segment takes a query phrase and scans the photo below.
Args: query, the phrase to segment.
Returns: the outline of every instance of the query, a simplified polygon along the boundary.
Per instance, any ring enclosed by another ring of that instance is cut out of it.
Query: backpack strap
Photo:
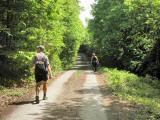
[[[36,64],[46,64],[46,62],[45,58],[46,58],[45,54],[41,55],[38,55],[37,53],[36,58]]]

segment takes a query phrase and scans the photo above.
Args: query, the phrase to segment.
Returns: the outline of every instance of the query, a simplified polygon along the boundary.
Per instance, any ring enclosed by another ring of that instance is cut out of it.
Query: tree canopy
[[[138,73],[142,75],[149,74],[160,77],[159,75],[160,63],[159,65],[160,57],[160,18],[159,13],[160,1],[158,0],[102,0],[98,0],[96,4],[93,7],[93,11],[92,11],[94,18],[93,20],[90,20],[89,28],[93,36],[91,42],[95,49],[99,55],[103,64],[110,66],[128,70]]]
[[[80,8],[78,0],[0,0],[0,17],[1,15],[0,24],[0,52],[1,58],[5,58],[5,60],[0,60],[1,63],[0,68],[6,69],[7,73],[14,77],[10,74],[15,71],[24,75],[24,71],[30,71],[29,69],[33,55],[37,45],[44,45],[46,49],[46,53],[49,57],[49,58],[54,70],[57,70],[66,67],[70,66],[74,61],[77,55],[77,52],[81,43],[82,43],[85,37],[86,31],[81,22],[79,16],[80,12]],[[4,74],[4,70],[0,71],[0,76],[6,77],[9,75]],[[10,62],[16,63],[10,66],[8,69],[6,65]]]

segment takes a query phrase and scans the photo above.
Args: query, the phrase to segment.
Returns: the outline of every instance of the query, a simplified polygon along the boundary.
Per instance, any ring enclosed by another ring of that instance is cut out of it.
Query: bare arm
[[[35,55],[32,59],[32,65],[31,66],[33,71],[35,69],[36,57]]]
[[[50,79],[53,77],[52,72],[51,66],[49,64],[48,66],[48,70]]]

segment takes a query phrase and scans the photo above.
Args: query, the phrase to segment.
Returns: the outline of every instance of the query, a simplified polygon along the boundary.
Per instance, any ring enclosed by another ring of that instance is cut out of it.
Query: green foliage
[[[160,105],[159,100],[160,102],[160,97],[159,93],[160,89],[160,83],[158,80],[158,79],[151,77],[147,75],[146,77],[139,77],[136,75],[132,73],[125,71],[120,70],[122,71],[116,69],[102,68],[101,71],[107,74],[107,82],[109,86],[109,87],[113,92],[116,95],[124,99],[144,106],[144,107],[137,109],[137,114],[136,112],[137,119],[141,117],[141,119],[146,119],[148,120],[152,118],[153,116],[153,120],[157,120],[156,119],[159,115]]]
[[[6,81],[2,83],[8,84],[6,79],[14,79],[15,78],[20,79],[24,73],[27,73],[29,77],[32,73],[30,69],[34,53],[32,52],[36,51],[36,46],[40,45],[40,44],[44,45],[46,49],[46,53],[49,57],[49,59],[54,71],[60,70],[66,67],[70,66],[74,63],[79,47],[84,40],[85,39],[86,31],[81,22],[79,18],[80,9],[79,4],[77,0],[4,0],[0,2],[0,14],[2,18],[0,21],[0,54],[2,58],[6,59],[6,63],[2,60],[0,60],[1,65],[3,68],[1,72],[0,77],[4,81]],[[13,49],[15,53],[7,55],[8,53],[12,53]],[[9,68],[5,65],[10,63]],[[5,69],[6,73],[3,73],[3,69]],[[12,84],[13,80],[7,80],[10,81]]]
[[[13,101],[17,98],[15,97],[19,97],[24,96],[24,93],[26,95],[29,90],[28,88],[18,88],[10,89],[4,88],[4,89],[0,91],[0,94],[4,94],[3,95],[7,103],[8,101],[8,99],[10,103],[11,102],[15,102]],[[14,97],[14,100],[10,100],[9,99],[13,99]]]
[[[159,63],[160,58],[159,41],[160,37],[159,30],[160,21],[159,12],[160,2],[157,0],[122,0],[99,0],[93,7],[93,12],[94,19],[90,21],[89,29],[93,34],[93,39],[91,40],[93,44],[91,47],[94,47],[100,55],[101,60],[104,65],[112,66],[122,68],[134,72],[138,73],[142,75],[149,74],[159,77],[158,72],[160,64]]]
[[[32,74],[30,73],[32,61],[33,55],[36,53],[30,52],[18,51],[20,52],[14,52],[9,54],[5,56],[6,57],[2,59],[0,66],[1,67],[0,76],[1,80],[0,84],[7,87],[14,86],[16,83],[19,86],[23,83],[25,82],[24,79],[29,77]]]
[[[64,22],[66,26],[66,32],[64,36],[64,42],[65,46],[61,54],[61,59],[63,63],[64,67],[66,67],[67,69],[67,67],[72,65],[72,64],[75,60],[76,59],[78,50],[81,44],[84,40],[85,39],[86,31],[83,27],[82,23],[80,22],[79,15],[80,11],[80,7],[75,7],[78,6],[78,2],[74,1],[76,0],[72,0],[70,1],[66,1],[65,7],[64,7],[66,14],[66,16],[64,18]]]

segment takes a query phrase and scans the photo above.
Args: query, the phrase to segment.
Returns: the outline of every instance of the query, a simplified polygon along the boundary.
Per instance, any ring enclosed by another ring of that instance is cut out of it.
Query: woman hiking
[[[95,53],[92,53],[91,62],[94,72],[98,71],[97,70],[97,69],[99,62],[98,58]]]
[[[49,63],[48,57],[45,55],[44,50],[45,50],[44,46],[40,45],[41,46],[37,46],[37,52],[33,59],[33,66],[35,74],[36,85],[35,92],[36,90],[36,95],[35,100],[36,98],[36,103],[39,103],[39,94],[41,85],[43,85],[43,100],[45,100],[48,98],[46,97],[47,91],[47,87],[48,73],[49,75],[50,80],[52,78],[52,74],[51,67]]]

